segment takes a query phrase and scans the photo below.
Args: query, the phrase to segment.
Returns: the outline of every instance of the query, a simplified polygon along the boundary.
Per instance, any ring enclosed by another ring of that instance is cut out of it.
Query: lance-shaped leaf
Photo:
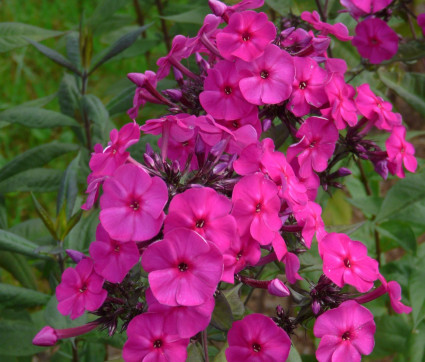
[[[22,307],[20,308],[32,307],[45,304],[49,301],[50,297],[49,295],[36,291],[30,289],[13,286],[8,284],[0,283],[0,305],[7,307]]]
[[[64,126],[72,126],[79,127],[80,125],[72,118],[58,112],[34,107],[25,107],[19,106],[7,110],[0,113],[0,121],[2,121],[13,124],[19,124],[31,128],[50,128]]]
[[[0,343],[0,354],[2,357],[2,361],[15,361],[19,359],[10,357],[11,356],[30,356],[43,351],[43,348],[32,345],[32,340],[38,331],[37,326],[31,321],[29,319],[13,320],[2,318],[0,321],[0,339],[3,343]],[[26,358],[21,360],[27,360]]]
[[[21,255],[12,252],[2,251],[0,254],[0,267],[8,271],[23,287],[35,290],[37,289],[35,278],[27,261],[26,258]]]
[[[69,165],[65,171],[62,178],[58,194],[57,199],[56,215],[58,216],[62,208],[64,202],[66,199],[66,216],[68,220],[72,213],[78,193],[78,187],[77,178],[79,162],[80,158],[80,153],[78,155]]]
[[[52,220],[45,209],[43,207],[38,201],[34,195],[35,194],[31,193],[32,200],[34,205],[36,209],[37,214],[38,214],[46,227],[52,236],[55,240],[59,240],[58,236],[57,235],[56,228]]]
[[[124,35],[108,48],[103,51],[93,58],[93,62],[95,64],[90,71],[89,74],[93,73],[97,68],[115,56],[131,46],[137,39],[140,34],[152,25],[152,23],[142,26],[135,30]]]
[[[47,258],[44,256],[36,253],[35,250],[39,246],[22,237],[5,230],[0,230],[0,250],[14,252],[25,255],[35,258]]]
[[[32,40],[28,38],[26,40],[31,44],[39,51],[47,57],[56,63],[81,76],[82,75],[80,71],[76,68],[74,64],[73,64],[61,54],[54,50],[44,45]]]
[[[216,328],[220,330],[226,331],[230,329],[233,322],[233,316],[231,307],[224,294],[219,292],[215,299],[215,307],[212,316],[211,320],[211,324]]]
[[[32,191],[35,192],[48,192],[58,190],[63,172],[64,171],[54,169],[38,168],[34,168],[22,172],[8,178],[0,183],[0,194],[4,194],[17,191],[24,192]]]
[[[16,157],[0,169],[0,182],[20,172],[33,168],[43,166],[52,160],[60,156],[78,149],[78,146],[74,144],[64,144],[53,142],[36,147],[21,154]]]
[[[101,24],[110,18],[111,18],[114,13],[127,4],[130,0],[104,0],[99,2],[92,15],[87,21],[94,31]]]
[[[49,38],[58,36],[65,33],[61,31],[56,31],[45,29],[35,26],[21,23],[13,22],[5,22],[0,24],[0,54],[26,45],[29,43],[26,39],[29,39],[39,41]]]

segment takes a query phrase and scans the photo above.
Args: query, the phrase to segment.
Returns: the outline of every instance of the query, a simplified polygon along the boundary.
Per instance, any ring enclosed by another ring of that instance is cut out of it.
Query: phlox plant
[[[111,131],[109,143],[95,145],[90,160],[84,211],[99,206],[100,212],[96,235],[86,254],[79,250],[66,250],[75,265],[65,269],[56,291],[59,312],[75,320],[88,310],[93,317],[88,324],[68,329],[43,328],[33,339],[34,345],[51,346],[61,339],[80,336],[95,329],[106,329],[110,335],[126,331],[127,338],[122,353],[124,361],[186,361],[189,350],[200,347],[198,358],[207,361],[214,334],[221,333],[219,361],[285,361],[296,352],[293,346],[297,332],[304,328],[319,341],[315,355],[319,362],[359,361],[374,350],[376,330],[374,315],[365,304],[387,294],[393,312],[409,314],[413,310],[402,302],[402,290],[397,280],[391,280],[381,268],[379,256],[371,256],[365,243],[340,230],[330,230],[323,219],[319,195],[341,187],[351,173],[349,160],[366,161],[383,180],[390,174],[402,178],[418,169],[414,146],[407,140],[401,115],[395,112],[391,103],[372,91],[369,84],[350,85],[345,59],[332,56],[331,43],[352,42],[368,67],[390,60],[397,53],[400,38],[388,23],[395,1],[340,0],[344,10],[358,23],[352,36],[344,23],[328,24],[321,6],[315,11],[274,21],[258,9],[264,5],[262,0],[244,0],[231,6],[217,0],[209,0],[211,13],[207,15],[196,36],[176,35],[167,54],[158,60],[156,71],[132,72],[127,76],[136,86],[128,123]],[[262,289],[276,300],[274,314],[244,307],[254,289]],[[321,274],[315,281],[306,273],[303,257],[314,254]],[[149,102],[162,105],[163,115],[154,119],[144,119],[144,108]],[[157,138],[157,144],[147,144],[142,158],[131,154],[131,150],[141,147],[144,134]],[[177,87],[160,90],[158,83],[165,77],[174,77]],[[269,278],[261,277],[261,271],[276,267],[280,271]],[[385,142],[374,141],[377,133],[385,137]],[[422,15],[417,21],[423,30],[424,23]]]

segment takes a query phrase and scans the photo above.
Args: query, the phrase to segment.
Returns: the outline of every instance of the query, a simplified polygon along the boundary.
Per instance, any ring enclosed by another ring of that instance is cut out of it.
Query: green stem
[[[205,328],[205,330],[201,332],[202,338],[202,342],[204,353],[205,362],[209,362],[208,347],[207,331]]]

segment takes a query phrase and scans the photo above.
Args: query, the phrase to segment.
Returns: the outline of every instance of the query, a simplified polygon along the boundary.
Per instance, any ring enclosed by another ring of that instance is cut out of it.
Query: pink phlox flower
[[[401,125],[401,120],[396,114],[392,112],[392,104],[375,95],[370,88],[369,84],[361,84],[357,89],[357,96],[355,102],[359,112],[369,120],[373,122],[378,129],[390,131],[396,126]]]
[[[321,338],[318,348],[316,352],[316,357],[319,362],[344,361],[361,362],[361,355],[367,355],[371,353],[374,347],[374,335],[376,328],[373,318],[373,314],[366,308],[351,300],[343,302],[339,307],[325,312],[317,318],[314,327],[314,334],[317,338]]]
[[[420,28],[421,28],[423,36],[425,37],[425,13],[422,13],[417,16],[417,23]]]
[[[215,305],[215,300],[212,296],[204,303],[198,306],[169,306],[159,303],[152,293],[151,289],[149,287],[146,292],[146,300],[149,307],[148,312],[160,313],[166,316],[167,323],[164,327],[166,332],[170,334],[177,334],[182,338],[190,338],[206,328],[210,322],[212,313]]]
[[[158,135],[162,134],[164,138],[166,134],[171,134],[173,138],[177,141],[185,141],[194,136],[195,130],[196,116],[191,115],[183,113],[179,114],[173,115],[168,115],[164,117],[157,119],[150,119],[146,121],[144,125],[139,128],[145,133],[154,135]]]
[[[393,0],[340,0],[340,2],[343,6],[347,8],[351,15],[357,20],[359,17],[364,16],[369,14],[373,14],[380,11],[389,5]]]
[[[315,234],[318,241],[320,242],[326,234],[323,221],[321,216],[322,210],[319,204],[318,204],[310,200],[303,209],[294,211],[294,215],[298,223],[303,227],[302,232],[302,236],[304,240],[307,247],[310,248],[312,240]]]
[[[346,74],[347,68],[347,64],[345,60],[337,58],[327,58],[325,62],[325,66],[326,70],[330,73],[339,73],[342,75]]]
[[[227,23],[230,16],[236,12],[239,12],[250,9],[255,9],[264,6],[264,0],[243,0],[231,6],[228,6],[224,3],[218,0],[208,0],[209,5],[214,14],[223,18]]]
[[[195,125],[199,135],[202,140],[207,145],[211,147],[223,140],[228,142],[231,140],[236,140],[236,138],[233,131],[230,130],[226,127],[215,121],[215,120],[211,115],[207,114],[206,116],[201,116],[197,117]]]
[[[351,240],[346,234],[330,233],[325,236],[319,243],[319,252],[323,260],[323,268],[324,274],[338,286],[342,287],[346,284],[352,285],[360,292],[366,292],[372,288],[375,280],[377,280],[379,275],[377,261],[371,258],[367,254],[367,247],[361,242]]]
[[[382,284],[382,286],[388,294],[390,301],[391,306],[395,312],[399,314],[404,313],[408,314],[412,312],[412,308],[403,304],[401,301],[401,287],[399,283],[395,281],[391,281],[387,282],[385,278],[380,274],[379,278]]]
[[[134,241],[128,241],[124,242],[111,239],[109,235],[102,226],[103,225],[99,224],[96,231],[96,241],[91,243],[89,249],[91,257],[93,258],[95,271],[109,282],[116,283],[120,283],[131,269],[139,260],[139,253],[137,245]]]
[[[285,241],[279,232],[275,232],[271,243],[273,247],[273,250],[276,255],[277,260],[280,261],[285,257],[288,252],[287,250],[287,246]]]
[[[318,36],[316,37],[312,31],[307,32],[307,31],[301,28],[290,28],[281,32],[281,46],[290,54],[294,56],[304,57],[308,56],[313,57],[323,56],[328,48],[330,44],[330,38],[326,36]]]
[[[294,284],[297,280],[301,280],[303,279],[299,274],[298,272],[300,268],[300,262],[296,254],[289,252],[287,252],[282,260],[282,261],[285,265],[285,274],[287,279],[290,284]]]
[[[56,289],[56,295],[58,302],[58,310],[63,315],[70,315],[70,319],[75,319],[83,315],[85,310],[94,311],[102,305],[107,296],[107,291],[102,288],[104,279],[96,273],[93,267],[93,261],[89,258],[84,258],[79,262],[75,268],[67,268],[62,275],[61,282]]]
[[[232,196],[233,205],[232,214],[235,217],[240,234],[244,234],[249,231],[254,239],[263,244],[268,244],[273,240],[275,232],[279,230],[282,224],[278,214],[280,209],[281,204],[278,196],[278,189],[274,182],[265,178],[260,172],[256,174],[245,176],[235,185]]]
[[[277,104],[289,98],[292,91],[292,86],[295,74],[293,59],[288,53],[273,44],[269,44],[262,55],[253,61],[249,63],[239,60],[236,61],[236,66],[240,73],[241,78],[239,85],[241,91],[244,98],[249,102],[256,105],[273,104]]]
[[[299,171],[300,167],[297,158],[295,158],[291,160],[290,164],[294,172],[297,177],[299,182],[305,187],[308,200],[313,201],[316,199],[318,191],[320,184],[320,178],[316,173],[312,173],[309,177],[304,178],[299,175]]]
[[[222,252],[228,249],[231,243],[237,236],[237,231],[235,219],[230,214],[232,203],[226,196],[219,194],[213,189],[204,187],[198,188],[191,188],[175,196],[171,201],[167,218],[164,223],[164,235],[174,229],[183,227],[195,231],[209,241],[213,242]]]
[[[267,138],[259,142],[254,143],[249,145],[241,151],[239,158],[235,161],[233,165],[236,172],[240,175],[246,175],[254,173],[258,171],[263,171],[262,160],[264,154],[270,152],[274,152],[274,144],[272,139]]]
[[[295,73],[295,77],[293,85],[293,90],[286,108],[298,117],[300,117],[310,113],[311,106],[318,108],[327,102],[327,98],[324,89],[327,78],[327,72],[318,65],[315,61],[308,57],[304,58],[298,57],[294,57]]]
[[[234,138],[230,138],[230,139],[225,151],[230,154],[241,154],[242,150],[243,150],[248,146],[254,144],[258,142],[259,135],[253,126],[249,124],[242,126],[234,131],[233,130],[233,134]]]
[[[183,170],[190,156],[190,170],[198,170],[198,162],[196,157],[193,157],[195,150],[196,141],[196,137],[192,137],[186,140],[182,141],[176,141],[174,138],[172,133],[170,133],[167,149],[167,154],[169,159],[174,161],[178,161],[180,166],[180,170]],[[158,145],[161,149],[163,145],[163,136],[158,141]]]
[[[351,127],[357,124],[357,109],[354,100],[355,90],[353,86],[345,83],[343,75],[334,72],[330,81],[326,84],[325,89],[330,104],[330,108],[323,109],[321,110],[322,114],[329,118],[333,119],[338,130],[344,129],[347,123]]]
[[[92,171],[92,178],[96,177],[109,176],[120,166],[126,162],[130,154],[125,149],[138,142],[140,138],[140,130],[138,125],[134,122],[125,125],[119,130],[113,129],[110,133],[110,141],[105,149],[102,150],[102,146],[99,144],[95,144],[95,151],[92,155],[89,164],[90,168]]]
[[[171,306],[195,306],[203,304],[212,297],[223,272],[223,259],[222,254],[215,245],[207,241],[197,233],[191,230],[182,228],[172,230],[165,234],[164,239],[150,245],[142,255],[142,265],[145,271],[149,273],[148,278],[152,293],[159,302]]]
[[[234,274],[237,274],[248,266],[254,266],[259,260],[261,256],[261,252],[259,244],[255,239],[254,240],[249,232],[244,235],[239,237],[239,235],[234,239],[230,245],[229,249],[226,250],[223,255],[224,264],[224,268],[222,280],[230,283],[234,283]]]
[[[328,161],[332,156],[335,149],[336,143],[339,137],[339,133],[333,122],[321,117],[309,117],[301,126],[296,135],[297,137],[302,139],[296,144],[292,145],[288,148],[287,155],[289,162],[296,157],[300,166],[299,171],[299,175],[304,178],[308,177],[314,172],[312,171],[320,172],[324,171],[328,165]]]
[[[193,48],[193,42],[188,38],[182,35],[178,35],[173,38],[171,49],[169,53],[164,57],[159,58],[156,64],[158,65],[157,78],[158,81],[164,78],[169,74],[171,67],[176,65],[178,63],[183,59],[188,58],[192,54]]]
[[[225,350],[226,357],[229,362],[238,362],[242,361],[251,362],[273,362],[284,361],[288,358],[291,345],[290,339],[285,331],[276,325],[272,319],[262,314],[251,314],[246,316],[241,320],[233,323],[231,328],[228,333],[228,339],[229,347]]]
[[[360,55],[364,58],[369,59],[370,63],[374,64],[378,64],[385,60],[391,59],[398,51],[398,43],[399,41],[397,33],[384,21],[378,18],[369,18],[357,24],[355,29],[356,35],[352,41],[352,43],[357,49]]]
[[[84,210],[88,210],[92,208],[97,199],[99,195],[99,191],[100,187],[103,183],[107,176],[97,177],[92,173],[88,176],[87,180],[88,186],[85,192],[86,193],[88,194],[86,201],[81,207]],[[95,148],[96,150],[96,145]]]
[[[246,125],[250,125],[254,128],[259,138],[262,132],[262,127],[261,122],[258,116],[258,110],[255,106],[251,113],[245,114],[239,118],[231,120],[218,120],[216,121],[227,128],[231,131],[234,132]]]
[[[232,120],[240,118],[253,111],[255,107],[244,98],[239,88],[239,82],[241,78],[234,62],[223,60],[216,64],[214,68],[208,70],[208,75],[205,80],[204,85],[204,90],[200,93],[199,98],[201,104],[205,111],[215,118],[219,119]]]
[[[158,177],[151,177],[141,168],[132,164],[127,164],[118,168],[111,177],[106,180],[103,187],[104,192],[100,199],[100,206],[101,210],[99,218],[103,226],[112,239],[120,241],[139,241],[148,240],[157,235],[162,225],[165,215],[163,209],[168,200],[168,190],[164,181]]]
[[[315,29],[320,31],[322,35],[326,35],[331,34],[335,36],[338,39],[342,41],[347,41],[352,39],[353,37],[349,35],[348,29],[343,23],[339,23],[332,25],[321,21],[319,13],[316,11],[311,12],[304,11],[301,15],[301,19],[307,22],[312,25]]]
[[[417,161],[414,156],[415,152],[414,146],[410,143],[406,141],[406,128],[403,126],[395,126],[392,130],[390,137],[387,139],[385,144],[386,146],[388,157],[388,168],[391,173],[396,175],[401,178],[405,177],[403,166],[410,172],[415,172],[417,167]]]
[[[151,94],[148,90],[145,89],[145,83],[149,82],[152,88],[156,89],[157,84],[157,80],[156,73],[148,70],[144,73],[130,73],[129,77],[131,81],[137,85],[133,99],[133,107],[128,110],[127,113],[129,117],[133,119],[137,118],[139,110],[142,107],[148,102],[153,103],[157,103],[161,104],[162,102]]]
[[[208,14],[204,19],[203,24],[199,30],[196,37],[190,38],[190,42],[192,43],[191,47],[193,47],[192,52],[197,52],[206,53],[210,54],[211,52],[210,48],[215,47],[214,42],[215,44],[215,38],[218,32],[219,32],[218,27],[222,21],[221,17],[217,16],[213,14]]]
[[[133,318],[129,323],[127,331],[128,338],[123,348],[123,359],[127,362],[139,362],[143,361],[150,362],[164,362],[169,361],[182,362],[186,361],[187,355],[187,347],[189,343],[189,338],[182,338],[176,334],[170,334],[166,332],[166,327],[169,323],[167,318],[160,313],[154,313],[148,312]]]
[[[228,25],[216,36],[218,50],[223,57],[229,60],[233,60],[237,57],[245,61],[250,62],[262,55],[267,46],[276,38],[276,27],[272,22],[268,21],[268,16],[264,13],[258,13],[254,11],[237,12],[230,16]]]

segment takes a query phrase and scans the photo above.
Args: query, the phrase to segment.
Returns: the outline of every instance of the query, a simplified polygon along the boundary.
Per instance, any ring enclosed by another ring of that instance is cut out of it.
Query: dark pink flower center
[[[129,207],[133,209],[135,211],[139,210],[140,206],[139,202],[135,200],[134,200],[130,203]]]
[[[236,260],[239,261],[242,256],[242,251],[240,251],[236,256]]]
[[[347,331],[342,335],[341,339],[342,337],[342,340],[346,341],[351,339],[351,333],[348,331]]]
[[[187,141],[186,141],[182,143],[182,146],[188,146],[189,142]]]
[[[347,258],[345,259],[344,260],[344,264],[347,268],[351,268],[351,264],[349,259]]]
[[[121,252],[120,251],[120,245],[119,244],[115,244],[114,251],[117,253]]]
[[[303,90],[307,87],[307,83],[303,81],[304,82],[300,82],[299,87],[299,89]]]
[[[188,265],[185,263],[183,262],[179,264],[178,267],[178,268],[180,272],[184,272],[188,270]]]
[[[250,40],[251,38],[251,34],[247,32],[244,32],[242,35],[242,40],[245,42]]]
[[[266,79],[270,76],[269,75],[268,71],[264,70],[262,70],[260,74],[260,76],[262,79]]]
[[[254,352],[258,352],[257,353],[261,351],[261,346],[257,343],[253,343],[252,346],[252,350],[253,348]]]
[[[196,227],[198,228],[202,228],[204,226],[205,222],[205,220],[201,219],[196,222]]]
[[[376,38],[370,38],[370,43],[373,45],[377,45],[381,42]]]
[[[80,288],[79,291],[80,293],[84,293],[87,289],[87,287],[84,283]]]
[[[232,92],[232,88],[230,86],[226,86],[224,89],[225,94],[230,95]]]
[[[261,203],[258,203],[256,206],[256,211],[255,209],[256,213],[259,213],[261,211],[261,207],[262,207]]]
[[[233,127],[237,129],[238,127],[239,129],[239,125],[237,121],[233,121],[232,124]]]
[[[162,346],[162,342],[159,338],[158,340],[154,341],[153,346],[155,348],[160,348]]]

